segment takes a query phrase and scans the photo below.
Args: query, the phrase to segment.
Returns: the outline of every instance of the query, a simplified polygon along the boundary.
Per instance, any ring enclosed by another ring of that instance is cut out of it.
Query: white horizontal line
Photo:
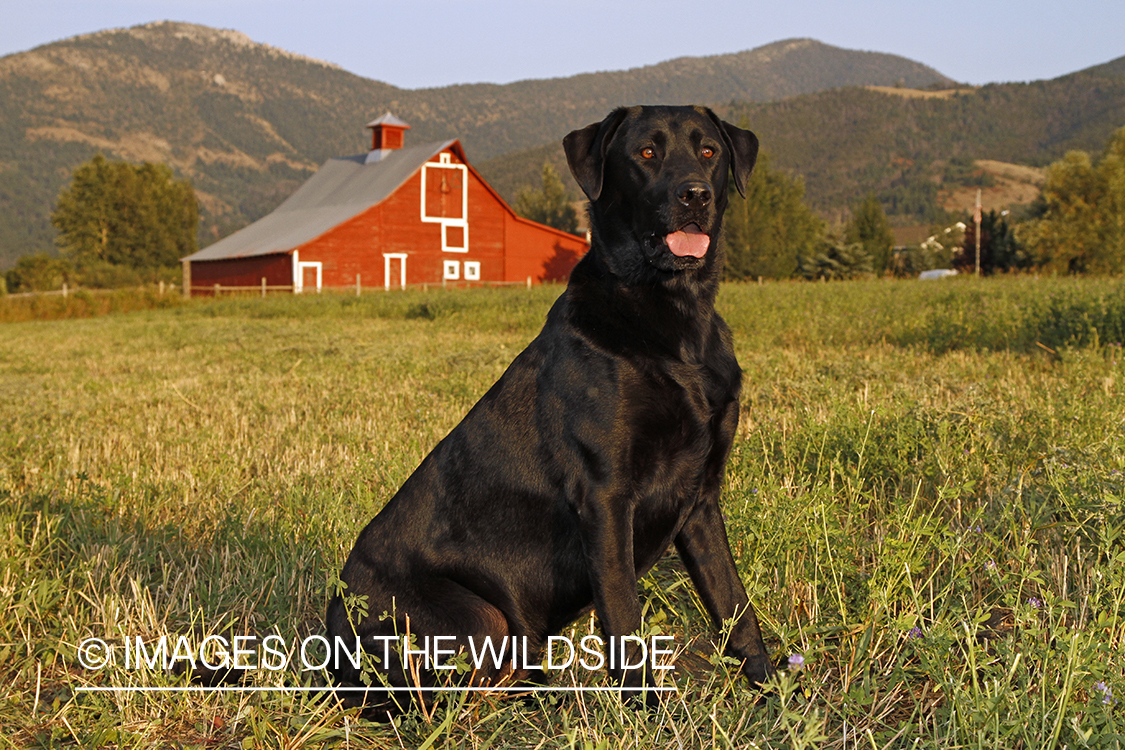
[[[264,692],[460,692],[613,692],[634,691],[673,692],[677,691],[677,687],[558,687],[540,686],[518,687],[489,687],[481,686],[459,687],[259,687],[225,686],[216,687],[196,686],[151,687],[137,686],[87,686],[75,688],[77,692],[236,692],[241,693]]]

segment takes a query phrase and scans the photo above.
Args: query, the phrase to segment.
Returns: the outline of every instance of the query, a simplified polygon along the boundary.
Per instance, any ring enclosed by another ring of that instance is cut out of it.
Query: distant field
[[[1000,211],[1016,205],[1027,205],[1033,202],[1038,196],[1045,177],[1044,170],[1000,161],[982,159],[974,162],[977,167],[992,176],[994,184],[981,189],[982,210],[987,211],[993,210]],[[975,204],[977,187],[961,186],[951,190],[943,189],[939,195],[939,200],[943,208],[952,212],[964,212],[971,213]]]
[[[910,99],[948,99],[960,95],[970,95],[974,93],[975,89],[971,87],[936,90],[886,86],[864,86],[869,90]]]
[[[761,701],[713,651],[714,633],[678,562],[670,556],[639,584],[647,628],[676,636],[678,693],[659,710],[637,712],[602,694],[456,698],[392,726],[372,725],[308,693],[143,694],[79,692],[87,686],[178,686],[181,679],[156,669],[83,669],[75,646],[91,636],[120,648],[123,638],[279,633],[290,643],[320,630],[327,585],[361,528],[536,333],[559,287],[225,299],[89,318],[0,324],[0,603],[0,736],[16,747],[649,748],[988,748],[1119,747],[1124,738],[1119,702],[1125,694],[1125,281],[1007,278],[981,281],[731,285],[719,295],[745,374],[742,417],[724,494],[733,551],[777,662],[803,655],[804,669],[785,672]],[[256,686],[317,685],[318,673],[255,671]],[[556,682],[601,685],[602,675],[564,672]]]

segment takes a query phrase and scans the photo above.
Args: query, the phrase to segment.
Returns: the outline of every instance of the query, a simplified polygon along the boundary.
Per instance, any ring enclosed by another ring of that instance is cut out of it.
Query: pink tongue
[[[692,223],[680,230],[666,235],[665,242],[670,250],[674,255],[684,257],[688,256],[698,258],[704,257],[708,248],[710,240],[709,236],[703,232],[697,224]]]

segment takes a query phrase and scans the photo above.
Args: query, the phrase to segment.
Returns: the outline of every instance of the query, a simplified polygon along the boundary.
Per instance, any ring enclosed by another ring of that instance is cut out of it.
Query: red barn
[[[295,291],[336,287],[400,287],[423,284],[563,281],[588,246],[584,239],[517,216],[467,161],[458,140],[403,147],[403,134],[409,126],[389,113],[367,125],[372,131],[372,150],[366,154],[330,160],[271,214],[182,260],[185,293],[213,293],[215,287],[241,289],[268,287]]]

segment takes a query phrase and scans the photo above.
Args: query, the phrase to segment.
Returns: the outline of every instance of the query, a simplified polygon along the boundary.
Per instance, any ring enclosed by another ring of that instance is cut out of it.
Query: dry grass
[[[921,90],[901,87],[881,86],[865,86],[866,89],[884,94],[914,99],[947,99],[957,96],[973,94],[976,90],[972,87],[962,87],[954,89],[936,90]]]
[[[981,202],[984,211],[1003,210],[1015,204],[1029,204],[1037,198],[1044,179],[1044,170],[1032,167],[991,160],[976,160],[974,164],[993,176],[994,184],[981,190]],[[951,190],[945,189],[940,192],[940,203],[947,211],[972,211],[975,204],[977,188],[963,186]]]
[[[8,397],[0,419],[0,685],[0,727],[15,746],[379,747],[551,748],[650,747],[1114,747],[1120,740],[1116,711],[1096,682],[1123,694],[1125,437],[1121,346],[1111,332],[1122,283],[1014,279],[941,285],[889,283],[725,287],[721,299],[746,371],[743,418],[728,475],[726,510],[735,555],[778,660],[801,652],[805,671],[784,676],[761,702],[724,663],[709,663],[713,634],[679,564],[669,558],[640,584],[648,627],[672,634],[683,649],[678,696],[657,712],[624,710],[613,696],[460,697],[389,726],[372,726],[315,695],[296,693],[146,695],[78,692],[82,686],[181,685],[180,678],[157,670],[82,669],[74,650],[82,639],[279,632],[289,642],[319,630],[327,584],[360,529],[535,333],[557,288],[454,291],[349,297],[223,300],[124,315],[0,326],[0,386]],[[298,686],[320,678],[295,670],[253,673],[254,686]],[[565,673],[563,684],[598,684],[599,675]],[[1079,317],[1098,324],[1101,339],[1080,325],[1062,326]]]

